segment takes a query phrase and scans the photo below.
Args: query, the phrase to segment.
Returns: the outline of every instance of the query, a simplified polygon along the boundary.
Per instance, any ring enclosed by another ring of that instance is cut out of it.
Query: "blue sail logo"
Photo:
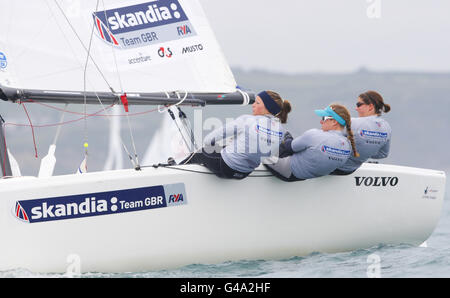
[[[180,28],[183,28],[182,33],[188,33],[188,27],[190,36],[195,35],[194,29],[178,0],[159,0],[125,7],[121,7],[104,11],[93,12],[93,17],[98,36],[108,43],[121,48],[132,48],[184,38],[184,34],[180,34]]]
[[[5,54],[1,52],[0,53],[0,69],[5,69],[7,66],[7,59]]]

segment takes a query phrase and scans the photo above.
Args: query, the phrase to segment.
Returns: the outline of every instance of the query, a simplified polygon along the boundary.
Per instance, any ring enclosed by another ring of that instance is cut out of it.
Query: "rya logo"
[[[180,36],[184,36],[188,34],[191,34],[192,32],[189,26],[187,25],[182,25],[184,26],[179,26],[177,27],[178,35]]]
[[[173,194],[175,195],[170,195],[169,198],[169,203],[175,203],[182,202],[184,201],[183,194]]]
[[[397,177],[355,177],[356,186],[372,186],[376,187],[383,186],[396,186],[399,182],[399,178]]]

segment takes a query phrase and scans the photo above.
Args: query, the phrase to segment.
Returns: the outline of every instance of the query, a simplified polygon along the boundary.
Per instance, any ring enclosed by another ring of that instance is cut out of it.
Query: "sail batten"
[[[236,82],[198,0],[118,0],[101,1],[97,8],[97,1],[74,0],[70,1],[22,0],[3,0],[0,6],[0,58],[2,65],[0,72],[0,86],[21,90],[38,90],[102,92],[127,92],[138,91],[142,94],[164,92],[170,90],[183,90],[204,93],[234,93],[236,89]],[[15,16],[27,21],[18,22],[10,16]]]

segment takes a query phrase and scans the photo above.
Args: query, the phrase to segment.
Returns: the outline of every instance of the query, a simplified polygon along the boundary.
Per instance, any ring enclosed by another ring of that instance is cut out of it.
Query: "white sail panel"
[[[198,92],[235,92],[236,83],[198,0],[131,0],[127,1],[117,0],[82,1],[78,0],[3,0],[0,5],[0,52],[6,57],[8,64],[7,68],[2,68],[0,83],[11,87],[43,90],[96,91],[110,91],[111,86],[116,92],[153,92],[183,90]],[[90,58],[86,68],[88,48],[90,53]]]

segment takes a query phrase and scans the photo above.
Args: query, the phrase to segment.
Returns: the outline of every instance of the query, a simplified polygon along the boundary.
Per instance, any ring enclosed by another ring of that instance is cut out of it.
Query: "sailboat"
[[[443,171],[382,164],[365,164],[353,174],[345,176],[329,176],[303,181],[287,183],[271,175],[262,166],[246,179],[240,181],[219,179],[200,165],[142,166],[132,153],[133,168],[90,172],[84,167],[80,174],[25,176],[21,176],[6,143],[2,127],[0,135],[1,173],[3,177],[0,181],[0,271],[22,268],[35,272],[67,272],[69,256],[77,256],[83,272],[137,272],[174,268],[192,264],[208,264],[228,261],[262,259],[280,259],[307,255],[313,252],[338,252],[366,248],[382,243],[420,245],[431,235],[439,220],[444,198],[446,176]],[[182,116],[181,107],[234,104],[246,106],[254,100],[255,94],[237,89],[236,82],[198,0],[100,0],[94,1],[34,0],[4,0],[0,5],[0,99],[18,104],[30,101],[55,104],[108,105],[115,104],[124,109],[134,105],[154,105],[164,109],[170,108],[185,140],[190,137]]]

